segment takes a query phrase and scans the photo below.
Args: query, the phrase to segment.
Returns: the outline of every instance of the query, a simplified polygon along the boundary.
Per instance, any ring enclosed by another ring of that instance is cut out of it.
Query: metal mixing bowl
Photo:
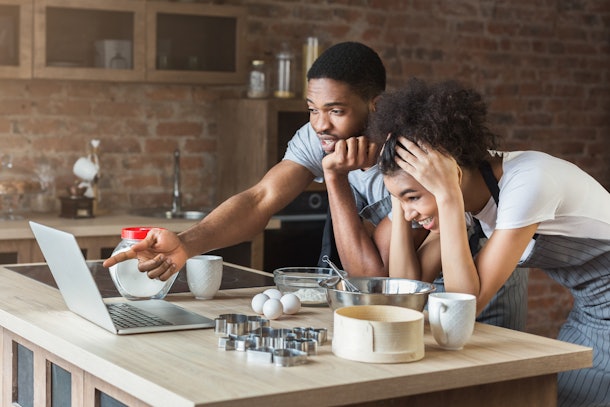
[[[365,305],[391,305],[409,308],[419,311],[423,311],[427,301],[429,293],[434,292],[436,287],[432,284],[416,280],[397,278],[378,277],[368,278],[349,278],[349,281],[355,285],[361,292],[349,292],[344,290],[343,283],[336,277],[330,279],[320,282],[320,286],[326,291],[327,302],[333,311],[338,308],[346,306]]]

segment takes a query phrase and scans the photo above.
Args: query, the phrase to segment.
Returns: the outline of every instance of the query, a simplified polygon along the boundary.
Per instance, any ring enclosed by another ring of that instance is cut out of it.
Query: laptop
[[[207,328],[215,327],[215,322],[211,319],[189,311],[167,301],[157,299],[153,300],[127,301],[105,303],[73,234],[30,221],[29,224],[69,310],[97,325],[115,334],[129,334]],[[136,322],[128,321],[135,318],[119,315],[124,313],[135,314]]]

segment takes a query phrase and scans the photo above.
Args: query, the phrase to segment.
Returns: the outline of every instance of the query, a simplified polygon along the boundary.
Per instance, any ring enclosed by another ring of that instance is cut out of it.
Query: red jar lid
[[[121,237],[124,239],[141,240],[145,238],[149,231],[154,227],[130,227],[126,228],[122,228]]]

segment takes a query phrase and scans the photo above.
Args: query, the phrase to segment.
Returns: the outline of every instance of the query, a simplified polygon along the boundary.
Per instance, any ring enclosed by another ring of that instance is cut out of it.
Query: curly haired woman
[[[538,151],[497,151],[497,138],[486,126],[486,107],[479,94],[452,81],[430,85],[418,80],[411,80],[405,88],[383,95],[371,120],[369,132],[372,138],[385,142],[379,164],[393,201],[393,216],[390,273],[396,276],[396,270],[411,270],[404,277],[423,279],[436,271],[422,268],[409,241],[410,221],[415,221],[430,232],[439,234],[440,261],[446,290],[476,294],[478,310],[482,309],[517,267],[533,267],[542,269],[551,277],[569,289],[574,298],[573,308],[559,335],[558,339],[594,348],[593,367],[560,373],[558,381],[559,406],[609,406],[610,399],[610,194],[593,178],[573,164]],[[474,259],[470,252],[466,226],[469,221],[478,222],[489,240]],[[407,263],[416,268],[395,267]]]

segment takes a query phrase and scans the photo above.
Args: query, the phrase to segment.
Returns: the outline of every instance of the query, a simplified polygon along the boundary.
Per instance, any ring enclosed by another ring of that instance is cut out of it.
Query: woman
[[[496,136],[486,127],[486,108],[479,94],[452,81],[431,85],[412,79],[405,88],[384,95],[378,103],[376,113],[372,115],[369,134],[375,139],[385,141],[379,165],[393,200],[393,216],[390,273],[397,277],[396,270],[411,270],[400,276],[428,280],[435,271],[418,262],[407,226],[413,220],[432,233],[439,234],[440,261],[447,291],[476,294],[478,311],[484,307],[517,266],[539,268],[571,291],[575,301],[571,312],[559,335],[558,339],[594,348],[593,367],[559,374],[559,405],[608,406],[610,402],[610,194],[590,176],[569,162],[536,151],[498,152]],[[489,240],[474,259],[470,254],[467,227],[469,220],[479,223]]]

